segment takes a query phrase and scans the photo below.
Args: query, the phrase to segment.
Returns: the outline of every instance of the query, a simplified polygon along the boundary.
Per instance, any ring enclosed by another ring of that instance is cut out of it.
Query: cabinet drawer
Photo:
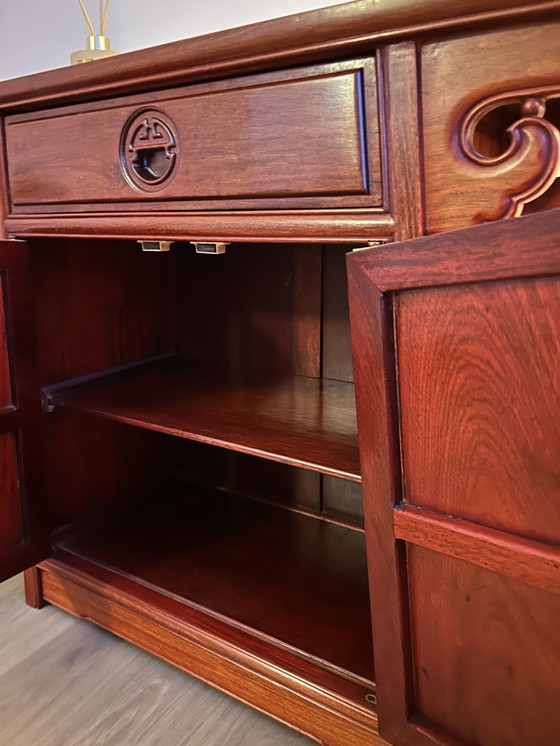
[[[137,210],[142,202],[142,209],[231,209],[253,207],[328,207],[377,206],[381,204],[381,173],[375,60],[362,59],[247,77],[51,110],[6,117],[7,159],[13,212]]]

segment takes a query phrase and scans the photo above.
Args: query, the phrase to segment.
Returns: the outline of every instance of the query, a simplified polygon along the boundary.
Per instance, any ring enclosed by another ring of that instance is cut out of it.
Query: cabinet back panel
[[[137,243],[119,241],[37,239],[30,241],[38,309],[39,353],[42,384],[46,385],[144,359],[169,351],[174,345],[175,301],[174,258],[172,254],[144,253]]]
[[[356,483],[351,482],[327,475],[322,475],[322,503],[321,508],[323,513],[330,518],[358,525],[363,525],[363,512],[362,489],[361,485]]]
[[[560,730],[560,683],[557,666],[560,655],[558,620],[560,616],[560,597],[466,562],[414,546],[408,546],[408,562],[418,714],[455,736],[461,743],[485,746],[550,746],[558,741]]]
[[[173,451],[172,473],[177,480],[212,487],[229,492],[277,504],[316,511],[320,511],[320,489],[321,475],[317,473],[212,446],[194,442],[177,439]]]
[[[301,254],[307,247],[243,245],[234,244],[224,254],[216,256],[198,255],[191,246],[179,253],[181,285],[179,302],[180,314],[179,324],[183,351],[204,366],[226,371],[235,376],[278,376],[316,372],[320,337],[320,317],[314,308],[320,276],[317,272],[317,259],[306,260]],[[305,326],[301,324],[301,316],[293,312],[307,303],[311,305]],[[296,282],[296,268],[301,270]],[[310,252],[317,253],[313,246]],[[308,288],[311,296],[305,295]]]
[[[325,246],[323,250],[323,258],[322,345],[322,374],[324,378],[328,378],[353,382],[353,374],[351,348],[349,330],[349,318],[348,297],[346,275],[346,256],[348,249],[344,247],[332,246]]]
[[[558,278],[515,281],[406,292],[400,298],[398,308],[398,345],[400,366],[403,451],[406,499],[413,504],[531,538],[556,543],[560,542],[560,382],[559,367],[560,355]]]
[[[363,525],[363,509],[361,485],[334,477],[282,464],[204,444],[177,439],[174,447],[170,468],[172,476],[181,481],[208,486],[292,509],[308,511],[341,522],[359,526]]]

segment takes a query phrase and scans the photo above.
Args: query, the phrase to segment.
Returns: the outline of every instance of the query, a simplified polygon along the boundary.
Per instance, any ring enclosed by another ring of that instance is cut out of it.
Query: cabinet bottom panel
[[[43,599],[81,618],[91,621],[210,684],[307,735],[330,746],[382,746],[387,743],[378,736],[376,709],[368,704],[357,686],[273,646],[231,628],[195,609],[186,609],[172,599],[140,586],[133,581],[78,557],[49,560],[39,565],[38,585]]]

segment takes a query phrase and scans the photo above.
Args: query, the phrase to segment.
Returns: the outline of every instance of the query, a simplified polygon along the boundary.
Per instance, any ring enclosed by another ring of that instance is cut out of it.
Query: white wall
[[[340,4],[348,0],[112,0],[106,30],[113,49],[123,52],[141,48],[272,18],[331,5]],[[88,33],[77,0],[0,0],[0,80],[67,65],[71,51],[84,48]],[[99,0],[84,0],[93,22],[97,25]]]

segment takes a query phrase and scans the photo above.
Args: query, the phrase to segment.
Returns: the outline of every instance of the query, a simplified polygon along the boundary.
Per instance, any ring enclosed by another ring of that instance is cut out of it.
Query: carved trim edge
[[[560,132],[557,127],[546,119],[546,105],[549,100],[560,97],[560,86],[548,86],[540,89],[522,89],[492,96],[479,102],[467,112],[460,125],[459,134],[459,146],[464,157],[477,166],[488,168],[502,165],[519,157],[524,147],[532,148],[531,129],[535,128],[543,134],[546,142],[546,157],[542,162],[541,167],[528,185],[523,185],[518,192],[506,196],[506,207],[498,219],[521,216],[525,204],[535,200],[546,192],[560,175]],[[498,156],[486,156],[479,153],[474,146],[476,128],[483,117],[497,108],[514,103],[519,103],[521,117],[506,129],[509,140],[508,148]]]

